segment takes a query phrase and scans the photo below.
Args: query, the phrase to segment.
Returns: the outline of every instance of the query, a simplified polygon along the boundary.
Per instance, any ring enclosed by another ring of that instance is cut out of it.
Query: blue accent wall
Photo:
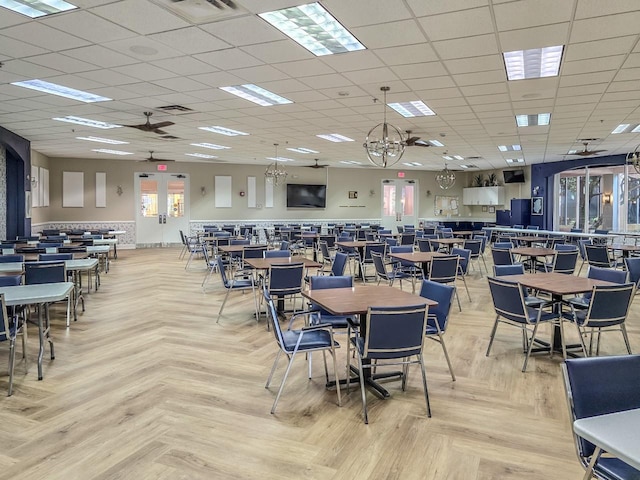
[[[7,172],[7,238],[13,238],[17,235],[31,234],[31,219],[25,217],[25,192],[31,190],[30,179],[31,164],[30,153],[30,142],[26,139],[0,126],[0,142],[6,150]]]
[[[554,190],[554,175],[565,171],[587,167],[624,165],[626,161],[626,154],[615,155],[589,158],[582,158],[549,163],[535,164],[531,166],[531,196],[543,197],[544,201],[543,216],[531,216],[531,225],[536,225],[543,229],[551,230],[553,226],[553,207],[557,196]]]

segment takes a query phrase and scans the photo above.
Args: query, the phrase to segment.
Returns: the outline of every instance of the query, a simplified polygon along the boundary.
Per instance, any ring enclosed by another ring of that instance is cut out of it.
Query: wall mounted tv
[[[525,183],[524,170],[521,169],[517,170],[503,170],[504,182],[505,184],[514,183]]]
[[[287,208],[326,208],[326,185],[300,184],[287,184]]]

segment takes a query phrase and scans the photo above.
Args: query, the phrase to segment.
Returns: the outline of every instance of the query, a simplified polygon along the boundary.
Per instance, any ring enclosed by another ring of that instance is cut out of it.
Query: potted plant
[[[474,187],[482,187],[483,185],[483,175],[481,174],[477,174],[479,175],[474,176]]]
[[[498,186],[498,178],[496,173],[492,173],[488,175],[488,182],[490,186]]]

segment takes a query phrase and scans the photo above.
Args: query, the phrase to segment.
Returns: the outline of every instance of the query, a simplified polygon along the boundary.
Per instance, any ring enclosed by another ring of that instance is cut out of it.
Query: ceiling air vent
[[[155,3],[188,21],[195,24],[200,24],[212,22],[217,20],[246,15],[248,11],[240,6],[237,0],[151,0]]]
[[[174,113],[185,112],[189,112],[193,111],[192,109],[179,105],[166,105],[168,106],[164,106],[158,107],[158,110],[161,110],[167,112]]]

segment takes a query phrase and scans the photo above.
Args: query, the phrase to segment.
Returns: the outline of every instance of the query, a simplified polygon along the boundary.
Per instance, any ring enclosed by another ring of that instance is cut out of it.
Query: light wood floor
[[[204,274],[199,261],[187,273],[176,249],[123,250],[103,279],[101,291],[87,296],[87,311],[67,330],[59,312],[53,327],[57,358],[44,361],[44,381],[37,381],[35,359],[38,337],[32,327],[29,342],[30,372],[25,376],[22,362],[17,364],[13,397],[0,397],[0,479],[322,479],[577,479],[583,476],[574,452],[560,370],[560,357],[534,356],[525,375],[520,370],[523,361],[520,332],[511,326],[499,326],[491,357],[484,357],[493,318],[486,280],[475,274],[469,280],[473,303],[461,289],[462,313],[455,306],[446,339],[458,381],[452,382],[439,344],[427,342],[427,370],[433,418],[426,418],[419,371],[413,369],[407,391],[402,393],[398,382],[389,382],[392,398],[382,401],[369,392],[370,425],[363,425],[359,390],[343,397],[343,408],[337,408],[335,392],[325,390],[322,363],[317,357],[311,381],[306,378],[306,364],[301,357],[294,366],[275,416],[269,413],[284,365],[279,369],[273,389],[263,388],[277,348],[270,333],[253,319],[252,296],[232,293],[220,325],[215,323],[223,292],[217,275],[204,294],[200,287]],[[632,347],[640,351],[637,300],[629,324]],[[7,345],[0,345],[0,395],[6,392]],[[612,333],[603,339],[606,354],[624,352],[622,340]],[[344,365],[344,347],[338,360]]]

